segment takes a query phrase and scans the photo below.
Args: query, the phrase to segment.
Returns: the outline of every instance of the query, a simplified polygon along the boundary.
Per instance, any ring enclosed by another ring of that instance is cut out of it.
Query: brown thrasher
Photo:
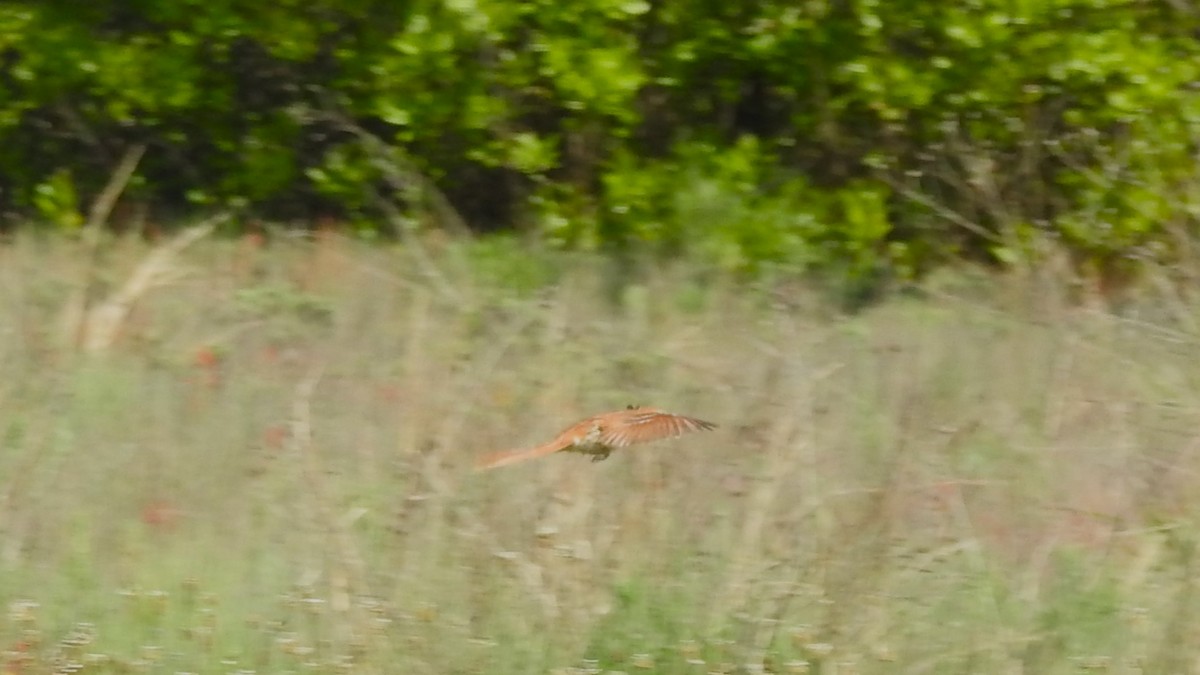
[[[671,414],[657,408],[631,406],[624,410],[595,415],[566,428],[552,441],[532,448],[494,453],[483,457],[477,463],[478,468],[489,469],[548,455],[560,451],[581,453],[591,455],[593,463],[606,459],[614,449],[635,444],[677,437],[687,432],[714,429],[715,424],[695,418]]]

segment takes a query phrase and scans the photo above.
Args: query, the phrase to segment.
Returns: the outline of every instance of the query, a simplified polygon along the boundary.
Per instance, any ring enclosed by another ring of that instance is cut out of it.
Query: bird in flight
[[[695,418],[668,413],[656,408],[630,405],[627,409],[592,416],[565,429],[549,442],[532,448],[494,453],[480,458],[477,468],[489,469],[540,457],[558,452],[574,452],[591,455],[593,463],[606,459],[614,449],[636,444],[678,437],[688,432],[715,429],[715,424]]]

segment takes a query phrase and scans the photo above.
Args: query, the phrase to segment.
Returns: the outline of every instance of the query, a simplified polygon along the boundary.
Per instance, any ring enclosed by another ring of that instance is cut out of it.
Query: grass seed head
[[[635,668],[646,670],[651,670],[655,668],[655,659],[650,653],[638,653],[633,655],[630,660],[631,665]]]

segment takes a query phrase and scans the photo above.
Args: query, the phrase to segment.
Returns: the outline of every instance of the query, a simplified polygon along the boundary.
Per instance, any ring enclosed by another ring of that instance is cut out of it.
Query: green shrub
[[[1083,261],[1170,259],[1194,220],[1194,145],[1200,60],[1196,18],[1169,3],[1130,3],[1118,0],[934,3],[913,0],[822,3],[589,0],[566,7],[546,0],[393,3],[377,0],[286,2],[268,7],[248,2],[99,1],[83,6],[58,0],[0,5],[0,211],[69,226],[104,182],[125,146],[143,141],[149,148],[129,196],[159,206],[232,204],[275,219],[335,213],[361,224],[379,220],[381,195],[413,213],[427,208],[434,189],[477,231],[530,227],[560,246],[624,249],[634,246],[699,255],[719,266],[757,274],[768,268],[833,271],[848,280],[915,276],[949,255],[1004,262],[1019,252],[1006,244],[1014,231],[1032,227],[1064,242]],[[364,133],[380,138],[398,154],[388,159],[363,144]],[[388,163],[403,163],[402,180],[388,174]]]

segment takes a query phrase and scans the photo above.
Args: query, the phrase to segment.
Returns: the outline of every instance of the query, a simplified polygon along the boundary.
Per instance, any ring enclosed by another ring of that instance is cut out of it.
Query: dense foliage
[[[163,209],[234,204],[265,218],[310,220],[326,214],[370,230],[396,227],[379,211],[385,200],[398,200],[409,222],[436,225],[427,206],[434,193],[474,230],[519,229],[565,245],[687,250],[731,269],[835,269],[855,278],[914,273],[949,255],[1009,262],[1047,238],[1064,242],[1087,263],[1113,269],[1131,259],[1175,256],[1193,228],[1200,200],[1194,160],[1200,109],[1200,14],[1169,0],[840,0],[729,2],[702,0],[451,0],[282,0],[272,3],[237,0],[40,0],[0,4],[0,213],[72,227],[127,147],[142,142],[149,147],[126,197]]]

